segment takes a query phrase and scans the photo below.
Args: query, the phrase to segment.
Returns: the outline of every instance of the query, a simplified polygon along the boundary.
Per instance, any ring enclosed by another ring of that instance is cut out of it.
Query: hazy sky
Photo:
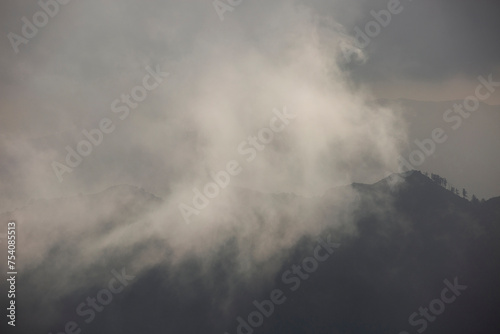
[[[401,0],[403,10],[398,14],[393,16],[388,26],[382,29],[379,35],[374,37],[366,49],[369,56],[367,63],[361,66],[353,66],[355,77],[361,82],[370,82],[380,95],[393,98],[402,97],[424,100],[442,101],[446,100],[461,99],[475,88],[477,76],[493,73],[498,75],[500,70],[500,46],[494,42],[500,29],[500,23],[497,18],[500,8],[500,3],[486,0],[472,1],[463,0],[417,1]],[[373,19],[370,10],[380,11],[387,8],[388,0],[345,1],[316,1],[318,7],[328,12],[350,32],[357,26],[364,29],[366,23]],[[500,104],[500,95],[497,91],[494,97],[489,100],[489,104]]]
[[[132,270],[163,262],[167,253],[172,262],[192,251],[204,256],[234,236],[238,238],[238,266],[251,272],[261,270],[256,264],[295,244],[303,235],[316,236],[324,227],[351,222],[347,214],[358,195],[339,186],[356,182],[373,183],[398,170],[398,156],[414,148],[412,133],[402,106],[372,103],[379,98],[437,101],[462,100],[475,91],[478,76],[500,78],[499,5],[497,1],[435,0],[401,0],[399,10],[365,47],[355,46],[355,32],[374,19],[370,11],[380,12],[396,0],[272,1],[220,0],[216,9],[212,0],[179,1],[169,0],[74,0],[64,5],[48,0],[50,16],[42,13],[39,1],[1,1],[0,88],[0,213],[26,205],[30,200],[72,197],[53,201],[38,201],[13,214],[20,224],[22,250],[28,259],[21,264],[27,267],[47,259],[56,269],[39,265],[57,277],[59,285],[75,288],[88,283],[86,275],[74,283],[74,274],[87,269],[109,250],[127,250]],[[443,145],[448,155],[438,152],[427,160],[435,170],[458,170],[451,183],[481,190],[481,183],[497,184],[499,127],[484,117],[472,118],[459,135]],[[198,224],[185,224],[179,209],[181,203],[192,206],[194,189],[202,189],[218,172],[234,168],[234,161],[241,171],[221,194],[203,211]],[[318,209],[310,198],[268,196],[261,193],[292,193],[311,196],[327,192],[328,211]],[[450,126],[442,121],[442,108],[425,122],[417,112],[411,115],[419,129]],[[376,212],[392,214],[392,197],[383,198],[372,203]],[[52,261],[50,254],[59,243],[62,261]],[[500,105],[499,89],[485,103]],[[345,45],[358,56],[349,63],[345,56]],[[479,151],[493,152],[485,162]],[[143,241],[147,252],[134,251]],[[96,193],[120,184],[96,196],[77,196]],[[41,286],[53,284],[49,274]],[[467,138],[479,136],[487,145]],[[346,233],[354,233],[355,226],[346,226]],[[479,166],[488,162],[488,169]]]
[[[5,209],[32,198],[43,198],[98,191],[115,184],[134,184],[160,195],[188,192],[237,156],[238,144],[268,124],[274,108],[286,108],[300,115],[295,122],[273,141],[238,182],[265,191],[292,191],[300,193],[319,193],[329,187],[354,181],[371,182],[383,177],[386,170],[396,170],[394,160],[407,137],[397,110],[370,109],[366,102],[379,97],[437,100],[462,99],[473,91],[478,75],[497,74],[500,48],[496,42],[498,5],[493,1],[401,1],[402,9],[362,51],[367,61],[346,63],[339,47],[340,43],[352,41],[355,27],[362,27],[373,19],[369,11],[387,9],[387,1],[245,1],[225,12],[222,21],[211,1],[75,1],[59,6],[56,14],[32,36],[19,45],[16,53],[8,36],[10,32],[22,36],[23,16],[31,22],[41,7],[34,1],[3,1],[1,13],[2,29],[0,88],[0,172]],[[55,161],[64,163],[67,145],[74,149],[84,137],[81,131],[95,129],[103,118],[111,119],[115,127],[81,164],[59,182],[51,164]],[[170,75],[122,120],[111,109],[112,102],[142,83],[148,73],[146,68],[159,68]],[[497,91],[486,103],[500,103],[500,95]]]

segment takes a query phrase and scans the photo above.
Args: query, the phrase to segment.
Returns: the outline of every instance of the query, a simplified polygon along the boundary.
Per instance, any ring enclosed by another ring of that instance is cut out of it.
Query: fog
[[[341,25],[305,6],[286,1],[241,3],[221,21],[210,2],[90,2],[73,2],[60,8],[60,12],[27,44],[20,45],[18,53],[3,51],[2,64],[16,57],[16,65],[4,69],[1,82],[2,108],[0,163],[2,212],[19,223],[20,270],[34,270],[40,292],[51,285],[56,274],[58,288],[50,295],[54,300],[76,289],[107,281],[111,265],[126,264],[127,270],[135,273],[165,261],[175,264],[195,254],[208,264],[218,248],[234,238],[238,246],[238,265],[234,271],[250,277],[258,271],[273,273],[280,268],[274,265],[289,247],[305,236],[315,238],[326,226],[325,213],[318,209],[319,197],[328,191],[331,208],[330,223],[339,215],[338,226],[349,224],[348,209],[356,195],[339,187],[354,182],[373,182],[398,169],[396,163],[400,148],[406,139],[406,126],[398,110],[373,106],[371,93],[354,84],[345,68],[339,42],[353,43]],[[81,132],[99,128],[103,118],[111,120],[114,131],[102,134],[102,141],[76,166],[58,176],[53,162],[66,165],[67,146],[76,151],[80,142],[87,139]],[[142,84],[150,69],[168,73],[127,115],[112,108],[113,101]],[[232,160],[239,171],[201,210],[192,202],[197,190],[202,191],[213,175],[225,170]],[[16,5],[12,15],[21,17],[37,10],[36,6]],[[197,209],[186,221],[180,208],[181,204]],[[141,188],[118,187],[100,195],[89,196],[115,185],[129,185]],[[86,269],[97,265],[102,270],[87,274]],[[260,142],[251,150],[252,135]],[[287,194],[282,201],[270,194]],[[353,227],[345,226],[346,233],[355,233]]]

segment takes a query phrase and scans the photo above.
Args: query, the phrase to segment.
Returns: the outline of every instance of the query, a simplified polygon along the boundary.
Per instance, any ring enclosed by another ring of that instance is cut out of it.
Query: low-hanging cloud
[[[189,254],[209,254],[232,237],[238,240],[240,270],[244,272],[290,246],[304,235],[318,235],[325,224],[314,200],[328,189],[353,182],[372,182],[384,176],[388,170],[395,170],[400,146],[405,138],[405,128],[397,110],[373,106],[369,92],[357,89],[345,71],[339,43],[351,41],[340,25],[290,1],[278,1],[270,3],[244,2],[221,23],[209,2],[159,2],[155,4],[111,1],[71,3],[26,48],[17,58],[4,54],[1,60],[26,63],[6,71],[12,83],[0,82],[2,86],[15,85],[14,95],[2,101],[7,124],[15,124],[16,131],[1,127],[5,132],[0,149],[9,159],[0,166],[5,189],[0,196],[10,200],[8,210],[33,198],[57,198],[98,192],[112,185],[127,184],[141,187],[163,199],[138,217],[131,215],[138,222],[109,233],[106,219],[125,206],[118,200],[100,204],[105,207],[95,208],[96,202],[83,200],[57,211],[54,215],[41,205],[31,214],[13,213],[26,229],[41,223],[36,217],[52,217],[36,227],[37,242],[30,246],[26,242],[22,253],[34,263],[46,257],[60,240],[73,240],[86,231],[107,231],[99,238],[91,238],[91,244],[65,242],[63,246],[78,249],[79,266],[95,262],[98,254],[120,249],[137,247],[141,242],[163,240],[162,253],[155,255],[156,247],[151,246],[127,266],[135,275],[140,268],[162,262],[167,248],[173,263]],[[64,146],[75,146],[82,138],[81,129],[94,128],[103,117],[118,119],[108,108],[112,100],[141,83],[146,66],[157,66],[171,75],[138,106],[92,153],[60,183],[52,170],[52,161],[64,161]],[[193,188],[203,186],[231,160],[237,160],[244,169],[192,224],[186,225],[178,209],[179,203],[192,201]],[[296,115],[296,119],[274,138],[250,165],[238,152],[237,147],[244,140],[268,125],[274,109],[284,106]],[[347,208],[356,195],[346,192],[336,198],[334,190],[329,193],[333,208]],[[73,267],[67,267],[61,294],[84,283],[71,281]],[[14,112],[21,110],[29,132],[20,126]],[[20,101],[21,90],[26,94],[36,94],[36,101]],[[266,195],[281,203],[270,207]],[[42,122],[48,114],[54,122]]]

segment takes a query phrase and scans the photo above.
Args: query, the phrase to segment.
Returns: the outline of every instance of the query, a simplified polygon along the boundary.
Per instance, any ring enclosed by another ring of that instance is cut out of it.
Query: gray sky
[[[456,1],[451,0],[433,1],[429,0],[415,1],[403,1],[400,2],[403,10],[392,17],[389,25],[381,30],[380,34],[372,39],[366,50],[369,56],[367,63],[361,66],[351,65],[356,80],[378,86],[375,90],[382,96],[393,98],[401,97],[434,101],[459,99],[475,88],[477,75],[499,74],[500,46],[494,42],[500,29],[500,22],[496,19],[500,9],[499,2],[485,0],[475,1],[460,0]],[[377,1],[354,1],[360,5],[356,10],[351,1],[341,1],[345,11],[334,11],[338,4],[332,4],[329,9],[338,22],[342,23],[352,34],[356,26],[364,29],[366,23],[373,19],[369,11],[386,9],[388,1]],[[488,101],[492,104],[500,104],[499,93]]]
[[[238,155],[236,148],[241,141],[267,124],[274,108],[286,107],[304,116],[278,138],[246,172],[241,185],[254,187],[264,191],[292,191],[300,193],[318,193],[329,187],[354,181],[371,182],[383,177],[385,170],[392,170],[400,148],[407,139],[397,111],[370,110],[365,103],[379,97],[436,100],[462,99],[474,90],[477,75],[498,74],[499,46],[495,42],[500,24],[496,18],[499,5],[492,1],[402,1],[403,11],[391,20],[364,50],[366,62],[345,64],[338,44],[349,39],[356,26],[363,27],[372,18],[369,11],[386,9],[387,1],[245,1],[226,13],[222,22],[210,1],[110,1],[77,1],[59,7],[58,12],[25,44],[20,44],[18,53],[14,52],[8,34],[22,35],[23,16],[33,22],[33,15],[41,9],[35,1],[3,1],[1,7],[2,34],[0,57],[0,169],[5,207],[18,205],[30,198],[42,198],[94,192],[115,184],[135,184],[161,196],[204,183],[207,176]],[[67,144],[74,148],[83,137],[82,130],[96,128],[102,118],[110,118],[116,127],[73,172],[64,174],[64,181],[59,183],[50,164],[54,161],[64,162]],[[170,75],[125,119],[121,121],[110,107],[112,101],[142,82],[148,67],[159,66]],[[500,95],[497,91],[486,103],[500,104]]]
[[[60,242],[78,254],[78,261],[55,262],[52,272],[65,274],[59,280],[75,287],[88,281],[74,282],[74,271],[94,262],[110,249],[132,249],[142,242],[151,246],[151,254],[129,255],[133,271],[166,260],[151,240],[174,251],[172,262],[193,252],[200,255],[234,235],[239,236],[242,272],[300,240],[303,235],[316,235],[328,224],[337,224],[350,209],[358,195],[339,186],[354,182],[373,183],[398,170],[398,156],[416,148],[413,141],[437,127],[445,128],[450,138],[425,162],[430,172],[438,172],[456,186],[493,197],[498,178],[499,130],[486,113],[473,117],[453,133],[449,123],[443,123],[441,105],[431,105],[437,112],[420,117],[418,109],[408,117],[406,103],[381,105],[372,102],[380,98],[438,101],[461,100],[474,92],[479,74],[499,79],[498,6],[494,1],[464,1],[402,0],[403,9],[358,53],[360,61],[347,63],[340,45],[352,43],[355,30],[373,19],[369,11],[386,10],[388,1],[376,0],[256,1],[246,0],[220,15],[209,0],[183,1],[75,0],[59,8],[35,33],[22,25],[44,17],[37,1],[2,1],[0,13],[2,38],[0,48],[0,213],[30,204],[15,214],[21,228],[22,255],[29,254],[21,266],[41,263]],[[193,189],[201,189],[234,160],[243,169],[200,215],[197,224],[184,224],[178,205],[194,203]],[[277,200],[280,204],[273,207],[262,193],[322,194],[330,188],[327,212],[318,209],[301,197],[303,205]],[[76,150],[86,141],[92,150],[77,166],[69,166],[67,149]],[[251,141],[280,122],[283,130],[271,132],[272,139],[249,150]],[[83,132],[110,127],[114,130],[103,134],[99,144],[91,145]],[[379,212],[391,214],[392,197],[372,203]],[[125,102],[138,88],[147,93],[141,101]],[[150,193],[162,198],[154,207],[140,208],[153,198]],[[497,90],[486,103],[500,105],[500,94]],[[125,226],[104,233],[109,223]],[[74,196],[97,193],[116,185],[122,185],[95,196]],[[55,199],[69,196],[63,200],[30,202],[34,199]],[[66,168],[58,178],[54,165]],[[13,49],[13,33],[21,44]],[[356,233],[350,225],[345,233]],[[266,230],[260,227],[265,216]]]

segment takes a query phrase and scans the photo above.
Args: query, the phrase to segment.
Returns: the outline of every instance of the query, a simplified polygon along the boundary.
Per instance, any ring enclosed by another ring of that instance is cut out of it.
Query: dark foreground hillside
[[[267,233],[266,217],[292,205],[299,212],[312,209],[322,221],[320,233],[305,235],[292,245],[259,262],[249,262],[247,270],[241,270],[244,254],[237,237],[230,237],[204,256],[193,255],[174,262],[171,249],[159,240],[152,239],[126,247],[105,248],[90,259],[77,252],[78,243],[92,244],[121,228],[148,224],[147,213],[161,205],[161,200],[139,189],[128,187],[118,187],[97,195],[76,199],[72,201],[92,201],[100,221],[97,229],[82,229],[77,239],[66,235],[64,231],[54,231],[54,243],[50,250],[18,276],[18,311],[16,331],[20,333],[60,333],[67,326],[67,333],[165,333],[271,333],[275,334],[324,333],[493,333],[500,333],[500,244],[500,197],[474,204],[441,187],[419,172],[406,176],[393,176],[372,185],[355,184],[317,199],[305,199],[291,195],[265,195],[239,189],[234,191],[234,197],[255,197],[253,202],[263,204],[254,209],[262,220],[262,233]],[[108,297],[99,291],[104,288],[119,290],[119,279],[108,285],[133,258],[146,258],[153,253],[158,259],[128,281],[121,274],[125,287],[106,305],[89,306],[86,298],[98,297],[106,303]],[[52,216],[46,219],[57,219],[61,205],[47,200],[19,210],[51,210]],[[121,208],[118,212],[109,212],[99,205],[112,200]],[[356,200],[347,206],[339,205],[339,191]],[[295,217],[284,217],[281,229],[291,228]],[[79,282],[70,287],[60,285],[63,278]],[[6,218],[20,214],[15,212],[2,215]],[[70,200],[64,207],[78,206]],[[66,324],[72,321],[78,325],[78,329]],[[94,279],[103,274],[106,279]],[[108,268],[116,268],[113,275]]]

